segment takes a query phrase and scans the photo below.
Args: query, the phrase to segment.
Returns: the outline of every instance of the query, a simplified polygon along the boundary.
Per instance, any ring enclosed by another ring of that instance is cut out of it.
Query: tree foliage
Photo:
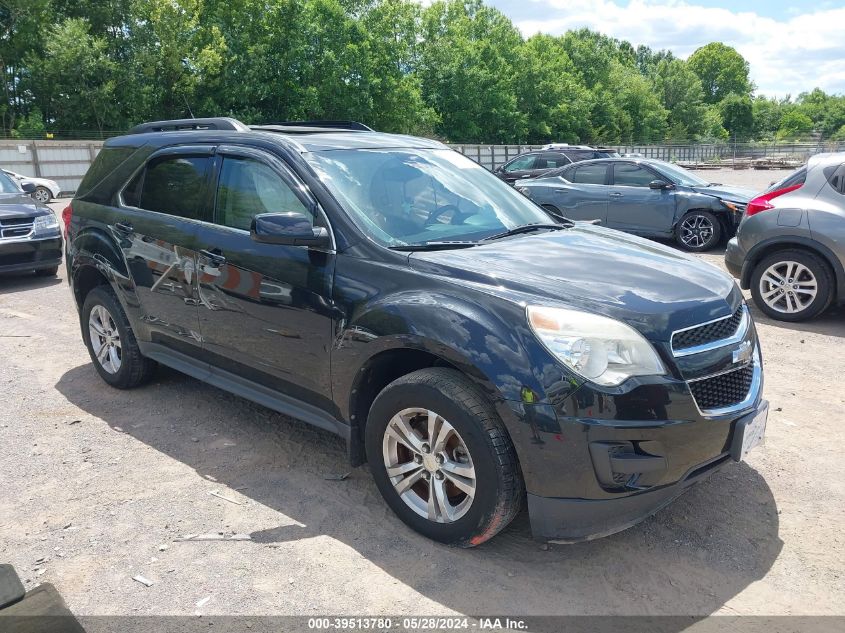
[[[657,51],[585,29],[524,38],[506,16],[479,0],[437,0],[425,7],[411,0],[51,0],[0,0],[0,74],[3,86],[0,102],[0,135],[22,135],[100,133],[123,130],[143,120],[229,115],[253,124],[296,119],[354,119],[385,131],[435,136],[453,142],[514,143],[570,142],[619,143],[700,140],[797,138],[819,133],[823,138],[844,134],[845,98],[816,89],[792,99],[754,98],[748,63],[733,49],[717,41],[700,48],[686,62],[665,49]]]

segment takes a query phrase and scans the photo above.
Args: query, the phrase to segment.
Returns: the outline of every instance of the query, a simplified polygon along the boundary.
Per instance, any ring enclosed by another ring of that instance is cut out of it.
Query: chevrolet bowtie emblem
[[[744,364],[750,361],[752,357],[752,345],[750,341],[745,341],[740,344],[738,348],[733,351],[732,358],[734,364]]]

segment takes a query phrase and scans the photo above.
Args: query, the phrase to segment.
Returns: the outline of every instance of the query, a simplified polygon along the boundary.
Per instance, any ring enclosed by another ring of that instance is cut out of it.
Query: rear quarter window
[[[829,166],[823,171],[828,182],[833,189],[840,194],[845,195],[845,163],[835,166]]]
[[[77,197],[93,197],[94,191],[105,179],[128,160],[139,148],[128,146],[110,147],[106,146],[101,150],[87,171],[77,190]],[[97,192],[97,197],[103,200],[93,200],[105,202],[112,192]]]

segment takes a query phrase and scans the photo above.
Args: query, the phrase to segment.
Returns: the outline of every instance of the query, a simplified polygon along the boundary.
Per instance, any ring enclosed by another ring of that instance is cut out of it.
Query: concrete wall
[[[57,181],[63,193],[74,193],[85,173],[102,146],[103,141],[24,141],[2,140],[0,144],[0,168],[31,176],[47,178]]]

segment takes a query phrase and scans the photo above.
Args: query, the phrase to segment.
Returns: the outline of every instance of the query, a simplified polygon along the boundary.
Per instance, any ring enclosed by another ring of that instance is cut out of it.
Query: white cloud
[[[706,7],[673,0],[661,3],[651,0],[633,0],[625,7],[612,0],[530,0],[531,4],[520,13],[538,15],[537,19],[516,20],[516,24],[526,37],[538,32],[560,34],[567,30],[587,27],[613,37],[628,40],[635,46],[644,44],[656,49],[667,48],[684,59],[697,48],[711,41],[721,41],[736,48],[750,63],[751,78],[756,84],[758,94],[783,96],[809,90],[817,86],[828,92],[845,93],[845,38],[842,33],[845,22],[845,8],[818,9],[779,20],[748,11],[740,12],[724,8]]]

